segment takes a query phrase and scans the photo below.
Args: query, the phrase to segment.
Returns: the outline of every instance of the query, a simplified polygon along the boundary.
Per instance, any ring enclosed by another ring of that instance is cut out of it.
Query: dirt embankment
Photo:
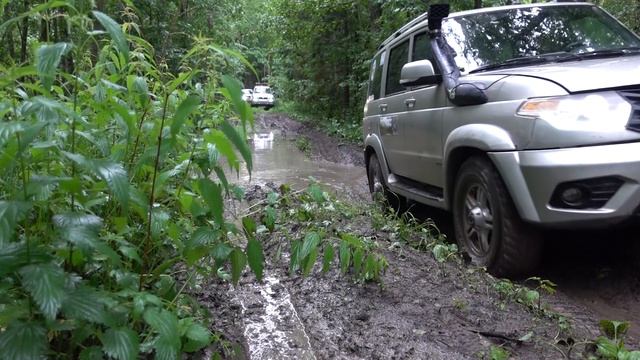
[[[300,221],[283,216],[279,221],[278,231],[261,238],[267,260],[266,273],[278,278],[304,326],[309,344],[317,359],[441,359],[492,358],[491,351],[500,346],[516,359],[563,359],[569,352],[572,359],[583,358],[588,347],[581,345],[571,349],[571,343],[595,339],[599,334],[597,320],[608,318],[615,320],[636,320],[639,308],[637,267],[628,266],[634,256],[614,256],[610,248],[602,258],[593,255],[601,251],[548,246],[541,275],[561,283],[556,294],[547,294],[540,290],[544,312],[535,305],[518,303],[518,290],[510,290],[508,285],[456,260],[438,262],[429,249],[420,252],[406,244],[425,238],[423,233],[410,231],[401,236],[403,227],[390,219],[387,226],[381,226],[366,204],[357,204],[358,211],[348,216],[339,213],[329,213],[311,220]],[[316,225],[333,234],[348,232],[376,243],[380,252],[388,259],[389,267],[382,278],[382,286],[370,283],[356,283],[335,268],[323,275],[317,265],[312,276],[289,275],[287,252],[291,239],[302,239],[310,227]],[[312,158],[363,166],[362,151],[358,146],[343,144],[306,125],[298,123],[284,115],[270,113],[257,115],[256,125],[263,130],[279,130],[284,138],[294,138],[301,135],[310,139]],[[228,291],[230,285],[217,282],[204,286],[198,297],[216,316],[213,320],[213,327],[240,345],[239,352],[249,353],[244,333],[242,308]],[[446,232],[450,219],[441,213],[419,207],[415,214],[419,219],[436,218],[436,224]],[[247,197],[250,204],[263,201],[269,191],[278,191],[277,184],[271,187],[254,187]],[[261,316],[268,311],[266,304],[254,303],[249,316]],[[631,331],[625,342],[628,348],[638,348],[637,332]],[[307,206],[294,201],[280,209],[283,214],[296,207]],[[241,283],[250,288],[254,280],[252,275],[246,274]],[[622,274],[621,261],[630,272]]]

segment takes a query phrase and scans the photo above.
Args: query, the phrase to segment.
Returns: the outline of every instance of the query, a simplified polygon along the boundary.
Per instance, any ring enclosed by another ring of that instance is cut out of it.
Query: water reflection
[[[270,182],[277,184],[289,184],[296,188],[302,188],[308,186],[311,178],[327,186],[340,195],[344,195],[350,198],[362,200],[369,198],[366,176],[364,168],[355,166],[338,164],[320,160],[313,159],[303,153],[296,147],[295,142],[281,139],[278,133],[270,132],[268,133],[255,133],[251,138],[253,145],[253,170],[250,175],[244,168],[240,171],[239,178],[241,185],[247,185],[254,184],[263,185]]]
[[[253,139],[253,145],[255,150],[271,150],[273,147],[274,135],[273,131],[268,133],[258,133],[254,134]]]

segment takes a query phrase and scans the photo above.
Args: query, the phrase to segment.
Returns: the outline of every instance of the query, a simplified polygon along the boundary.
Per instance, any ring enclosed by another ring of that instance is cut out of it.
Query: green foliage
[[[236,171],[243,162],[251,172],[252,160],[245,134],[253,124],[251,109],[239,103],[240,87],[231,77],[221,75],[215,66],[173,73],[154,61],[154,49],[147,41],[131,33],[139,25],[132,21],[121,24],[101,9],[92,9],[88,1],[55,1],[22,10],[11,5],[5,14],[24,11],[0,26],[4,36],[10,39],[15,27],[39,19],[52,30],[41,39],[28,38],[34,56],[24,58],[25,67],[3,62],[0,71],[10,75],[0,80],[0,241],[0,347],[3,357],[22,359],[50,357],[135,359],[142,356],[176,360],[182,353],[198,351],[216,339],[207,329],[206,320],[187,293],[195,278],[230,271],[235,283],[247,266],[261,279],[264,260],[260,243],[255,238],[255,226],[245,225],[248,244],[244,247],[230,242],[228,236],[238,231],[224,220],[224,197],[235,191],[226,180],[222,164],[230,164]],[[212,61],[207,49],[194,48],[188,61]],[[189,278],[174,278],[176,267],[184,267]],[[124,17],[134,20],[135,14],[127,7]]]
[[[594,344],[596,348],[595,353],[596,359],[617,360],[635,360],[640,359],[640,351],[633,351],[626,348],[624,344],[624,337],[629,327],[629,323],[625,322],[606,320],[601,320],[599,324],[602,332],[604,336],[599,337],[595,340]]]
[[[302,152],[306,155],[309,156],[311,152],[311,146],[310,142],[308,138],[304,136],[299,136],[296,140],[296,147]]]
[[[505,360],[509,359],[510,354],[507,350],[500,346],[494,346],[492,345],[490,349],[489,358],[491,360]]]

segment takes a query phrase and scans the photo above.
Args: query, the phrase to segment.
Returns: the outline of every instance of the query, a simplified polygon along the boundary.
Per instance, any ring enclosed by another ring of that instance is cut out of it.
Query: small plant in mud
[[[640,351],[637,350],[633,351],[626,348],[624,342],[624,338],[630,326],[628,322],[615,321],[609,320],[601,320],[599,324],[600,325],[600,329],[604,336],[598,337],[589,349],[590,353],[586,358],[593,359],[620,360],[640,360]]]
[[[295,142],[297,148],[307,156],[311,155],[311,144],[308,138],[304,136],[298,136]]]
[[[503,299],[512,300],[524,305],[533,310],[539,311],[547,315],[552,315],[553,313],[545,310],[542,305],[540,291],[550,294],[555,293],[556,284],[548,280],[542,279],[538,277],[531,277],[526,280],[526,282],[535,282],[535,286],[533,289],[520,285],[514,283],[507,279],[501,279],[494,283],[493,287]]]
[[[338,201],[314,182],[304,191],[292,192],[288,186],[281,186],[280,193],[269,192],[261,203],[262,207],[261,211],[255,214],[261,221],[256,232],[267,232],[273,236],[287,238],[289,245],[289,272],[293,274],[300,273],[304,276],[310,275],[317,263],[321,263],[321,271],[326,274],[334,264],[338,264],[342,274],[350,274],[358,281],[367,281],[382,282],[381,276],[388,266],[386,258],[377,251],[377,245],[374,241],[354,234],[341,228],[340,222],[351,217],[354,210],[345,204]]]
[[[602,335],[595,340],[576,341],[571,338],[557,340],[553,346],[566,359],[572,359],[572,352],[582,351],[578,355],[581,359],[596,360],[640,360],[640,351],[627,349],[624,343],[624,339],[630,325],[627,321],[600,320],[599,325]]]

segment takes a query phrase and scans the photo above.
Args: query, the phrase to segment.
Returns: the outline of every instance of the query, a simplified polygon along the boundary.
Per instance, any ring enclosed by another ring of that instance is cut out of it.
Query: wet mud
[[[336,270],[323,274],[316,273],[306,278],[288,275],[288,263],[280,245],[288,241],[275,236],[264,243],[267,265],[265,271],[267,280],[257,286],[252,274],[245,274],[238,289],[216,280],[205,286],[196,297],[215,314],[212,326],[236,346],[236,355],[226,352],[229,358],[252,359],[488,359],[491,346],[503,346],[516,359],[563,359],[568,349],[565,345],[573,341],[592,340],[600,335],[597,323],[599,319],[628,320],[633,324],[625,342],[628,348],[638,348],[640,336],[640,272],[638,232],[623,231],[590,233],[545,232],[546,242],[544,260],[539,275],[558,283],[558,292],[552,295],[542,294],[550,312],[566,315],[571,326],[567,331],[557,320],[500,297],[493,288],[494,280],[482,272],[464,265],[437,262],[431,254],[404,247],[398,248],[392,233],[373,230],[369,219],[362,216],[342,224],[361,236],[374,238],[386,246],[383,250],[390,266],[383,278],[383,285],[354,283]],[[332,189],[338,196],[354,201],[369,201],[361,147],[328,137],[317,130],[280,114],[262,113],[256,116],[256,129],[267,141],[254,137],[254,170],[251,175],[241,172],[239,182],[248,189],[246,198],[251,202],[262,201],[268,191],[275,191],[282,182],[301,189],[313,178]],[[438,227],[452,239],[450,214],[417,205],[411,211],[419,220],[433,219]],[[294,145],[299,135],[310,139],[311,154],[302,154]],[[293,225],[288,231],[288,236],[305,236]],[[580,350],[576,349],[570,358],[582,358]],[[272,142],[267,139],[270,132],[274,134]]]

